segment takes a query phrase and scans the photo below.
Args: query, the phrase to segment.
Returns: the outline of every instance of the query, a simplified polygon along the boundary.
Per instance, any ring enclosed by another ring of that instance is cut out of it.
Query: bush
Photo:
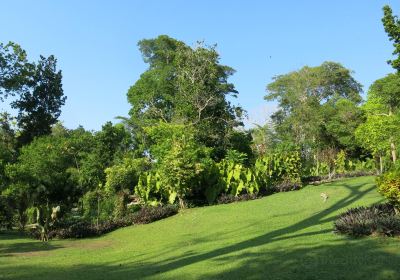
[[[11,206],[8,198],[0,195],[0,229],[4,228],[11,229],[13,220],[13,214],[14,216],[13,210]]]
[[[138,184],[140,174],[149,170],[151,166],[150,161],[146,158],[142,158],[136,159],[129,157],[125,157],[122,162],[106,169],[105,171],[106,175],[106,179],[105,188],[108,193],[116,193],[120,191],[127,190],[133,191],[134,187]]]
[[[142,208],[137,212],[132,215],[132,220],[134,224],[146,224],[172,216],[178,213],[178,207],[175,205],[167,205],[165,206],[159,206],[155,207],[149,206],[145,206]]]
[[[146,224],[174,215],[178,212],[178,207],[174,205],[169,205],[167,206],[162,206],[154,207],[146,206],[133,214],[129,214],[121,218],[114,218],[114,219],[101,222],[98,225],[94,224],[87,220],[75,219],[71,219],[57,222],[49,232],[49,239],[56,238],[64,239],[71,238],[83,238],[99,236],[110,232],[119,228],[129,226],[135,224]],[[33,229],[29,232],[32,237],[40,240],[40,234],[37,230]]]
[[[282,182],[277,184],[273,187],[273,190],[276,192],[286,192],[291,191],[298,190],[301,188],[301,184],[297,182],[293,182],[289,180],[286,180]]]
[[[334,224],[334,232],[341,234],[346,234],[352,236],[367,236],[373,234],[391,236],[400,235],[400,217],[395,214],[394,207],[390,204],[379,204],[368,207],[363,207],[353,208],[340,215]]]
[[[99,190],[90,191],[85,194],[81,199],[83,207],[83,214],[85,219],[90,221],[94,223],[98,221],[106,221],[110,219],[110,217],[114,215],[115,205],[118,204],[118,196],[113,194],[109,194],[101,189],[97,189]]]
[[[231,194],[222,194],[217,200],[217,204],[226,204],[234,202],[245,201],[257,199],[257,195],[255,194],[245,194],[237,196],[235,196]]]
[[[400,171],[398,170],[393,170],[395,171],[388,172],[377,178],[376,182],[378,187],[378,191],[384,196],[392,203],[399,208],[400,204]]]

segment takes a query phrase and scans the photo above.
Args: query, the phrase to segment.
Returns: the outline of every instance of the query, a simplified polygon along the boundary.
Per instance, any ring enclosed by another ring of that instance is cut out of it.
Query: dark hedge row
[[[54,225],[54,228],[49,231],[49,239],[58,238],[62,239],[71,238],[82,238],[99,236],[110,232],[119,228],[137,224],[146,224],[169,217],[178,213],[178,207],[174,205],[168,205],[166,206],[162,206],[154,207],[146,206],[142,208],[137,212],[125,216],[125,217],[102,222],[97,225],[84,220],[77,221],[77,220],[64,221]],[[29,233],[35,238],[40,239],[40,234],[37,230],[33,230]]]

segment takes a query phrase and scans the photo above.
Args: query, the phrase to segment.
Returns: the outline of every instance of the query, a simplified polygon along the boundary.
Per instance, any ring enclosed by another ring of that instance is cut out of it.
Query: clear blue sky
[[[250,122],[263,122],[276,105],[263,100],[266,85],[273,76],[298,69],[305,65],[316,66],[325,61],[336,61],[355,71],[355,78],[363,84],[365,89],[375,80],[392,71],[386,63],[393,49],[384,32],[381,22],[383,4],[390,4],[396,14],[400,14],[400,1],[363,0],[307,1],[248,1],[221,0],[197,1],[180,0],[106,1],[53,1],[37,1],[0,0],[0,42],[16,41],[27,51],[31,60],[37,60],[40,54],[47,55],[54,54],[58,59],[59,67],[63,72],[64,91],[68,98],[60,118],[68,128],[74,128],[80,124],[89,129],[100,129],[101,125],[119,115],[127,116],[130,107],[126,99],[127,90],[146,68],[136,45],[140,39],[166,34],[192,45],[199,39],[209,44],[217,43],[221,58],[221,62],[238,70],[232,79],[240,93],[236,102],[249,111]],[[0,102],[0,110],[9,110],[6,104]]]

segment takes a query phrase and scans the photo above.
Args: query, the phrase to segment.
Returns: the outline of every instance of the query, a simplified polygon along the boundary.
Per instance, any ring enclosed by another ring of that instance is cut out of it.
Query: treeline
[[[258,195],[297,189],[310,180],[330,179],[337,176],[381,173],[395,166],[397,158],[400,97],[400,79],[397,72],[374,82],[368,92],[368,99],[364,103],[361,97],[362,87],[354,78],[351,71],[337,62],[326,62],[316,67],[304,67],[300,70],[277,76],[267,87],[265,99],[278,101],[279,109],[272,117],[270,123],[247,130],[243,127],[244,109],[229,102],[239,94],[228,78],[235,73],[233,68],[221,64],[215,46],[208,46],[201,42],[193,47],[165,35],[139,41],[138,46],[148,67],[126,94],[131,107],[129,115],[118,124],[107,123],[97,132],[88,131],[83,128],[67,129],[57,121],[66,98],[62,89],[62,75],[53,56],[40,58],[37,63],[29,62],[25,51],[15,43],[0,44],[0,99],[5,102],[10,95],[14,96],[11,106],[19,111],[15,117],[3,112],[0,117],[0,226],[25,228],[27,224],[40,230],[42,239],[47,239],[49,231],[58,228],[68,232],[67,237],[74,236],[72,228],[79,228],[79,237],[86,236],[82,231],[107,232],[99,227],[110,229],[143,220],[149,221],[170,215],[172,208],[165,207],[167,215],[162,213],[163,205],[176,204],[181,208],[200,205],[235,201],[242,197],[253,198]],[[384,28],[395,43],[397,56],[400,40],[400,24],[389,8],[385,7]],[[397,69],[397,60],[392,60],[392,66]],[[150,206],[158,207],[158,211],[148,210]]]

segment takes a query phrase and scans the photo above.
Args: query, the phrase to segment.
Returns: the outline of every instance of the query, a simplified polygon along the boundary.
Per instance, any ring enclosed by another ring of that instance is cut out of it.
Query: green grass
[[[296,192],[280,193],[257,200],[245,202],[186,210],[173,217],[150,224],[124,228],[99,238],[79,240],[55,240],[46,244],[9,234],[0,234],[0,279],[164,279],[365,279],[400,279],[400,238],[372,238],[352,239],[332,233],[333,222],[336,216],[350,207],[365,205],[383,201],[381,196],[376,192],[373,177],[362,177],[316,186],[310,186]],[[329,193],[329,198],[325,204],[320,197],[321,192]]]

